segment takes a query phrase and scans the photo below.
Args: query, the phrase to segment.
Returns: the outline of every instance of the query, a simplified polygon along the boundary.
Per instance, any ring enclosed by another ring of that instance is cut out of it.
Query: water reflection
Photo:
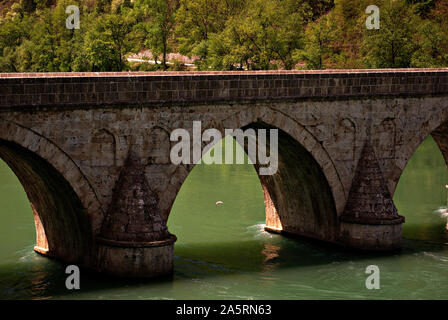
[[[265,243],[263,249],[261,252],[265,257],[262,263],[263,267],[263,271],[268,272],[274,271],[277,267],[279,263],[275,259],[279,257],[279,252],[281,248],[279,245],[276,245]]]
[[[29,272],[28,271],[29,276],[28,276],[30,283],[29,292],[31,296],[39,297],[43,297],[48,290],[54,276],[53,273],[54,270],[49,271],[44,268],[45,264],[33,263]]]

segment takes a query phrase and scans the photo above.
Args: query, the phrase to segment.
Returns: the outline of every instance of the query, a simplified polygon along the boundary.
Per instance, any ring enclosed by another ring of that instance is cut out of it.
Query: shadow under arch
[[[262,106],[255,108],[251,106],[232,115],[222,121],[221,128],[230,128],[234,129],[248,127],[252,123],[261,122],[273,127],[280,129],[290,136],[308,151],[321,169],[330,187],[336,209],[338,216],[342,214],[348,197],[348,193],[343,184],[332,158],[324,147],[312,134],[312,133],[297,121],[282,112],[266,106]]]
[[[278,168],[276,173],[272,175],[260,175],[259,164],[254,164],[264,193],[266,216],[266,230],[308,237],[326,241],[335,242],[337,238],[339,229],[338,218],[335,204],[330,186],[322,169],[309,151],[295,139],[283,130],[261,121],[257,121],[243,127],[242,130],[253,129],[257,132],[259,129],[272,130],[278,130]],[[267,149],[270,150],[271,141],[267,140]],[[246,142],[244,149],[248,151]]]
[[[336,242],[339,230],[339,222],[333,194],[330,186],[322,168],[311,153],[291,135],[276,126],[267,123],[263,121],[256,120],[238,128],[243,130],[252,129],[256,132],[260,129],[278,129],[278,171],[273,175],[259,175],[259,165],[254,164],[264,194],[266,221],[266,228],[271,231],[296,235],[332,242]],[[178,191],[185,182],[195,165],[190,165],[186,171],[183,181],[180,185]],[[244,152],[248,152],[247,138],[245,140]],[[225,138],[225,132],[221,125],[219,129],[222,133],[222,137]],[[269,138],[266,146],[269,151]],[[214,146],[219,141],[213,141]],[[208,125],[203,129],[212,127]]]
[[[89,217],[78,196],[71,186],[58,170],[54,168],[51,164],[36,153],[29,150],[14,142],[0,138],[0,157],[12,170],[18,178],[24,189],[30,202],[34,216],[36,229],[36,251],[50,257],[69,263],[86,264],[89,258],[92,241],[92,232]]]

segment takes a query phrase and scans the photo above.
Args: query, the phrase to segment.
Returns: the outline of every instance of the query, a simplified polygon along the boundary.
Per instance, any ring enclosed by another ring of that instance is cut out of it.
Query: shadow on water
[[[162,298],[176,298],[174,284],[184,282],[188,283],[217,277],[222,278],[238,275],[273,275],[283,269],[290,269],[299,274],[304,269],[354,263],[358,265],[368,265],[376,260],[380,265],[382,260],[400,260],[407,256],[434,254],[448,251],[448,244],[414,240],[403,239],[403,250],[396,252],[361,252],[317,241],[300,238],[292,238],[276,235],[266,234],[263,242],[258,239],[235,242],[208,242],[177,245],[175,251],[175,267],[173,275],[156,279],[117,278],[87,270],[81,269],[81,293],[65,289],[66,276],[64,264],[40,256],[33,252],[28,252],[19,262],[0,265],[0,299],[50,299],[81,298],[86,297],[98,299],[157,299],[162,297],[157,295],[162,287],[163,293]],[[145,291],[143,296],[127,295],[133,292]]]
[[[65,274],[66,264],[47,258],[41,256],[33,252],[29,252],[26,256],[26,261],[22,261],[18,263],[0,264],[0,300],[13,299],[60,299],[69,298],[77,294],[76,290],[68,290],[65,284],[68,274]],[[172,276],[163,277],[159,279],[137,279],[119,278],[113,277],[85,269],[80,269],[82,294],[87,294],[99,291],[109,291],[114,289],[123,288],[132,289],[143,285],[162,283],[168,283],[172,280]],[[101,300],[101,295],[94,297]]]

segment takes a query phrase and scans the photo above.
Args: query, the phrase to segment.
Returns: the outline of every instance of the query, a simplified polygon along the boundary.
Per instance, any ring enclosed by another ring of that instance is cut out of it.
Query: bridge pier
[[[98,251],[97,261],[98,271],[118,276],[135,277],[153,277],[171,274],[173,270],[174,248],[175,236],[169,233],[165,222],[160,213],[156,196],[151,189],[145,177],[140,161],[135,155],[131,154],[121,172],[112,200],[111,204],[104,221],[100,235],[97,239]]]
[[[341,222],[341,242],[346,245],[352,248],[370,251],[389,251],[401,249],[401,244],[402,230],[401,225],[404,221],[397,219],[397,220],[389,223],[386,221],[382,222],[378,221],[376,225],[369,222]]]
[[[401,226],[404,221],[404,217],[399,216],[391,195],[388,189],[373,148],[368,140],[363,149],[352,184],[348,200],[343,213],[340,218],[340,236],[339,241],[348,246],[355,248],[366,250],[379,250],[383,251],[400,249],[402,234]]]

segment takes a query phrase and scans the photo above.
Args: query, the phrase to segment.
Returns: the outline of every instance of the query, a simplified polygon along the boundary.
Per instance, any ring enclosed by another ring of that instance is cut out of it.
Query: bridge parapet
[[[205,103],[221,101],[246,101],[290,99],[327,99],[377,96],[435,95],[448,93],[448,69],[393,69],[391,70],[333,70],[311,71],[274,71],[230,72],[177,72],[155,73],[132,72],[116,73],[52,73],[0,74],[0,108],[32,106],[56,106],[60,107],[81,105],[154,104],[172,104]]]

